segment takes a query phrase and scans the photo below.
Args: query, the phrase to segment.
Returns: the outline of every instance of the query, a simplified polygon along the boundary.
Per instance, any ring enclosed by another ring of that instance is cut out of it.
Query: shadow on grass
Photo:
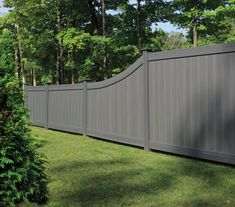
[[[124,167],[132,163],[131,160],[107,160],[109,161],[95,162],[91,162],[84,164],[79,162],[77,163],[73,162],[65,166],[59,168],[60,170],[67,167],[71,169],[72,166],[81,172],[83,167],[93,167],[90,169],[94,171],[88,175],[82,176],[80,180],[76,184],[80,186],[80,190],[76,192],[69,192],[60,200],[72,200],[76,198],[82,206],[94,206],[101,205],[106,206],[117,201],[118,203],[123,199],[128,202],[131,202],[131,200],[144,195],[153,193],[157,195],[161,191],[170,187],[173,180],[172,175],[166,173],[160,172],[153,173],[153,169],[145,169],[147,170],[139,169],[128,169]],[[151,178],[143,179],[143,177],[147,176],[152,173]],[[115,164],[116,169],[107,170]],[[122,168],[119,168],[119,165],[122,165]],[[106,170],[102,169],[106,167]],[[152,171],[150,174],[150,170]]]
[[[70,170],[74,170],[78,171],[82,169],[89,168],[93,168],[96,170],[98,170],[104,167],[106,167],[114,165],[127,165],[131,163],[128,160],[124,159],[110,159],[108,160],[96,160],[90,161],[92,160],[86,161],[87,160],[81,161],[72,161],[65,163],[67,164],[62,165],[52,168],[49,169],[52,174],[59,172],[62,172],[68,169]]]
[[[115,204],[117,207],[119,203],[124,206],[132,205],[142,197],[144,200],[148,196],[152,196],[154,197],[153,201],[156,200],[164,194],[168,194],[169,198],[175,195],[169,194],[173,192],[182,178],[187,177],[199,179],[203,182],[202,188],[214,189],[213,188],[223,187],[224,183],[222,176],[228,175],[228,171],[227,168],[217,166],[199,161],[191,161],[183,158],[181,159],[173,160],[158,167],[149,165],[143,166],[138,166],[138,161],[129,159],[94,161],[88,161],[84,162],[76,161],[69,162],[64,165],[59,166],[50,170],[53,175],[54,171],[63,175],[70,170],[76,171],[79,176],[80,173],[79,179],[73,179],[73,185],[77,185],[77,188],[71,189],[64,188],[64,194],[60,197],[60,201],[64,202],[64,206],[71,201],[75,201],[82,206],[111,206]],[[215,197],[210,197],[207,199],[196,196],[188,200],[193,200],[194,204],[190,204],[186,206],[216,206]],[[189,182],[187,189],[194,191],[192,184]],[[230,187],[231,192],[235,192],[235,187]]]

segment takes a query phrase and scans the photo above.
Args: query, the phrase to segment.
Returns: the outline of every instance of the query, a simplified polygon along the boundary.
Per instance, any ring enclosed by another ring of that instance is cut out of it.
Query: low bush
[[[4,69],[0,69],[0,207],[21,203],[23,201],[28,201],[38,203],[42,203],[47,201],[48,195],[47,185],[48,179],[45,173],[44,174],[45,166],[44,168],[45,159],[43,155],[37,152],[37,148],[41,146],[32,137],[28,125],[28,114],[23,103],[23,90],[15,74],[14,70]]]

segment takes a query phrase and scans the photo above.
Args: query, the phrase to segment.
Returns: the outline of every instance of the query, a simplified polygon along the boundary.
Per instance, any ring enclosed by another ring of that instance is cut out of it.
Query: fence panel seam
[[[45,128],[48,129],[48,120],[49,112],[48,114],[49,110],[49,87],[47,84],[45,87]]]
[[[145,139],[144,145],[144,149],[147,151],[149,151],[149,143],[150,125],[150,120],[149,103],[149,98],[150,100],[149,93],[149,79],[148,54],[150,50],[148,49],[144,49],[142,50],[143,52],[143,74],[144,82],[143,80],[144,85],[143,98],[144,98],[143,103],[144,101],[144,129],[145,131],[144,136],[145,134],[144,141]]]

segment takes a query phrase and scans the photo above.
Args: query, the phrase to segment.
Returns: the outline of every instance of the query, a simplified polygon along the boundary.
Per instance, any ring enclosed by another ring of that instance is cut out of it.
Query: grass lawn
[[[146,152],[142,149],[116,144],[71,134],[47,130],[40,128],[32,127],[32,133],[45,142],[45,146],[41,149],[46,155],[48,159],[47,172],[51,179],[51,183],[49,184],[50,200],[46,206],[55,207],[73,207],[86,206],[91,207],[95,206],[110,207],[128,206],[139,207],[235,207],[235,168],[233,167],[190,159],[154,152]]]

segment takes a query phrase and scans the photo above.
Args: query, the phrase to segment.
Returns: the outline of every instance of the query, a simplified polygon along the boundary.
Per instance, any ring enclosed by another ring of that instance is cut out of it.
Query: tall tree
[[[88,0],[88,2],[90,14],[91,21],[90,32],[93,35],[97,35],[98,33],[99,27],[98,23],[98,19],[96,11],[96,4],[95,6],[96,1],[94,0]]]
[[[171,3],[173,10],[173,19],[170,21],[176,24],[183,28],[189,29],[189,36],[195,48],[198,46],[199,37],[205,38],[209,35],[213,35],[217,31],[221,31],[227,28],[231,30],[231,24],[227,24],[225,28],[223,28],[225,25],[220,23],[227,18],[223,15],[219,15],[217,11],[219,8],[230,7],[230,1],[222,0],[212,0],[214,1],[206,0],[175,0]]]
[[[132,62],[136,56],[136,47],[140,51],[142,47],[149,46],[157,50],[170,49],[182,47],[183,38],[175,34],[171,35],[167,34],[156,29],[158,22],[169,20],[178,25],[189,29],[188,39],[194,40],[194,44],[209,44],[213,42],[233,41],[233,35],[232,29],[233,21],[230,20],[234,14],[232,4],[235,0],[214,0],[216,1],[202,0],[193,1],[187,0],[176,0],[172,2],[161,0],[138,0],[134,1],[126,0],[49,0],[45,1],[31,0],[5,0],[5,5],[12,8],[10,13],[0,19],[3,28],[7,27],[14,32],[16,38],[15,51],[15,58],[18,63],[19,75],[24,74],[27,81],[33,85],[38,84],[52,83],[53,84],[74,83],[86,78],[90,78],[93,80],[103,80],[123,70],[125,65],[126,66]],[[91,41],[83,41],[86,45],[84,50],[78,47],[75,43],[81,38],[81,34],[85,35],[89,34]],[[18,25],[18,33],[15,29],[14,25]],[[126,61],[121,63],[120,58]],[[119,68],[116,63],[122,64]],[[129,58],[124,58],[125,54]],[[174,9],[172,13],[172,5]]]
[[[158,24],[156,22],[161,22],[164,18],[164,13],[166,13],[166,9],[164,9],[166,5],[162,0],[138,0],[134,1],[130,1],[125,4],[120,4],[118,8],[119,8],[120,13],[114,16],[115,18],[115,30],[111,32],[113,38],[120,44],[129,44],[137,46],[139,50],[147,44],[154,35],[154,31],[153,26]]]
[[[22,47],[20,31],[20,26],[17,24],[15,24],[15,30],[16,38],[17,42],[16,40],[15,53],[16,69],[16,70],[18,74],[18,77],[20,81],[21,85],[21,87],[24,87],[25,82],[24,69],[23,59],[22,54]]]
[[[137,19],[136,23],[137,21],[136,25],[137,29],[138,45],[139,50],[141,51],[142,47],[142,41],[141,26],[141,0],[137,0],[137,5],[136,12],[137,10],[136,14],[137,13],[136,17]]]

